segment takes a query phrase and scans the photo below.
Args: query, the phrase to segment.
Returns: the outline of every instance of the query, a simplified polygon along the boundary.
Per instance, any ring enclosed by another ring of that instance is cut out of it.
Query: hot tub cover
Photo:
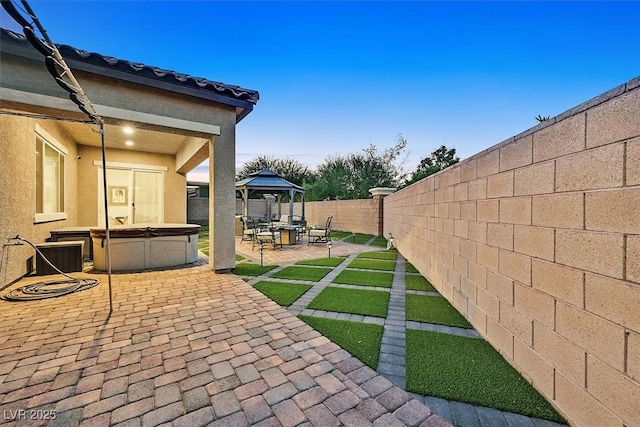
[[[197,234],[201,231],[201,226],[196,224],[183,224],[168,223],[164,224],[143,224],[123,225],[110,227],[110,238],[141,238],[150,237],[173,236],[190,235]],[[106,228],[91,228],[90,233],[92,238],[106,238]]]

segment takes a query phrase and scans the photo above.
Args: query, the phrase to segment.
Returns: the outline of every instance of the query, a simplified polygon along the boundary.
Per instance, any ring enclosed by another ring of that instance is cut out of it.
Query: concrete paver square
[[[374,421],[383,416],[399,421],[388,408],[379,414],[369,406],[359,405],[366,392],[347,377],[362,367],[349,354],[234,275],[213,273],[205,264],[188,268],[112,275],[114,310],[109,316],[107,275],[91,274],[102,282],[97,287],[60,298],[22,303],[0,302],[0,411],[46,406],[58,410],[57,417],[72,424],[110,425],[120,422],[153,425],[172,423],[177,426],[196,425],[242,425],[279,423],[283,425],[295,425],[305,422],[339,422],[331,410],[350,420],[366,419]],[[363,382],[379,374],[373,371],[355,376]],[[324,256],[322,248],[316,250],[315,258]],[[323,405],[327,400],[332,410]]]

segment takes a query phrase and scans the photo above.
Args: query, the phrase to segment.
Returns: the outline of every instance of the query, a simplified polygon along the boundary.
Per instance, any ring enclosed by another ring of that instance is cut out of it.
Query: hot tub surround
[[[198,236],[201,226],[193,224],[137,224],[118,226],[110,228],[111,268],[115,271],[128,271],[161,268],[192,263],[198,260]],[[93,246],[94,262],[94,268],[98,270],[107,270],[106,251],[106,230],[102,228],[91,228],[90,232]]]

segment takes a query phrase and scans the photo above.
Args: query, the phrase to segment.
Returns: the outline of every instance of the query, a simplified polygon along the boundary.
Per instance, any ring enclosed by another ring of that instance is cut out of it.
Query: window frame
[[[68,218],[67,209],[67,167],[68,149],[46,131],[40,125],[36,124],[35,131],[36,146],[38,138],[43,142],[41,161],[41,170],[44,170],[45,153],[45,147],[48,146],[56,151],[63,159],[62,166],[59,159],[58,164],[62,179],[58,175],[58,180],[62,181],[62,211],[58,212],[35,212],[33,220],[34,224],[55,221],[65,220]],[[39,179],[36,172],[35,210],[37,211],[37,203],[38,194],[37,187],[38,185],[37,180]],[[40,196],[44,198],[44,176],[40,185],[42,189]]]

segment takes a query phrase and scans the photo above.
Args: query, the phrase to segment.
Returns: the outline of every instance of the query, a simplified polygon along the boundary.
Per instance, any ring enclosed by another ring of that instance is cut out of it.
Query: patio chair
[[[332,216],[329,216],[326,221],[324,228],[313,228],[308,230],[308,245],[312,243],[326,243],[331,240],[331,228]]]
[[[277,246],[283,247],[281,232],[276,230],[272,223],[266,225],[256,226],[255,231],[255,238],[252,247],[252,252],[256,245],[271,244],[274,251]]]
[[[255,222],[252,218],[243,216],[241,219],[243,227],[241,241],[255,241]]]
[[[297,238],[300,242],[301,241],[303,236],[306,234],[307,225],[307,221],[305,220],[300,216],[293,216],[292,219],[292,223],[296,228],[297,234]]]

